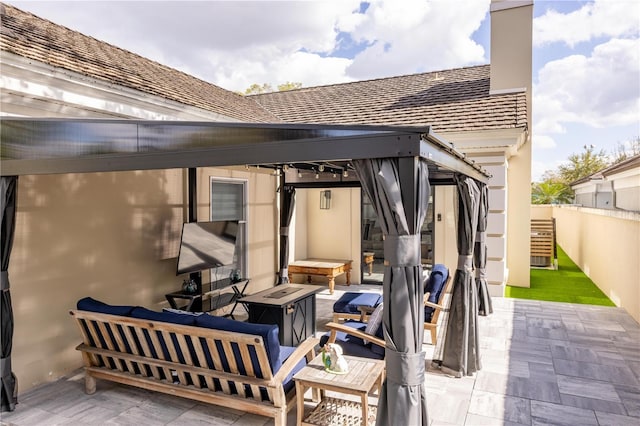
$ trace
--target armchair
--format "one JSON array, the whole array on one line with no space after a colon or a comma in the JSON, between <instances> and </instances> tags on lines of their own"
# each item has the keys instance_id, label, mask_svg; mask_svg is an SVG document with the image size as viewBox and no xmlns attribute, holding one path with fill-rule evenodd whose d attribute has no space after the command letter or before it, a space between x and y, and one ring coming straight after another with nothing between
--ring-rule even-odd
<instances>
[{"instance_id":1,"label":"armchair","mask_svg":"<svg viewBox=\"0 0 640 426\"><path fill-rule=\"evenodd\" d=\"M353 293L349 292L342 296L334 305L334 320L325 325L330 331L321 337L320 345L327 343L337 343L342 347L345 354L379 359L383 359L385 343L381 324L382 300L377 293ZM450 293L452 281L448 268L441 264L436 264L425 282L424 297L424 329L430 331L431 344L435 345L437 341L437 327L440 313L444 308L443 304L446 293ZM365 305L354 305L363 300L370 302ZM336 312L336 308L339 308L345 312ZM344 323L339 322L346 319Z\"/></svg>"}]
</instances>

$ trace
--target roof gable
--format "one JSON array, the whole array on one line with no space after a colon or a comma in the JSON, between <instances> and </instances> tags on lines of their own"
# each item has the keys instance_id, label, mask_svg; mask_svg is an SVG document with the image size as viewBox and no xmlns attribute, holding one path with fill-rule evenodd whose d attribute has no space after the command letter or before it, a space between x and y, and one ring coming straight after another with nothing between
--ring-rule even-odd
<instances>
[{"instance_id":1,"label":"roof gable","mask_svg":"<svg viewBox=\"0 0 640 426\"><path fill-rule=\"evenodd\" d=\"M123 49L98 40L5 4L0 4L1 26L0 49L33 60L55 67L62 68L103 81L125 87L226 116L237 120L257 122L275 122L279 120L250 99Z\"/></svg>"}]
</instances>

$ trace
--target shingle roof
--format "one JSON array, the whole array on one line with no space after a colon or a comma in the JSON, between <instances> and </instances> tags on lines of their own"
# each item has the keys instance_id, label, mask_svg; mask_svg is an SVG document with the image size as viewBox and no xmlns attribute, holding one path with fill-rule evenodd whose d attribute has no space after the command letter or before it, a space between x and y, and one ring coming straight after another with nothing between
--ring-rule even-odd
<instances>
[{"instance_id":1,"label":"shingle roof","mask_svg":"<svg viewBox=\"0 0 640 426\"><path fill-rule=\"evenodd\" d=\"M151 60L38 17L6 4L0 3L1 30L0 35L0 49L20 56L101 80L230 117L239 120L255 122L275 122L280 121L252 100Z\"/></svg>"},{"instance_id":2,"label":"shingle roof","mask_svg":"<svg viewBox=\"0 0 640 426\"><path fill-rule=\"evenodd\" d=\"M0 49L34 60L82 74L93 78L140 91L244 121L328 124L411 125L431 125L438 133L518 128L527 128L526 100L524 92L489 95L489 65L315 87L244 97L133 53L74 31L8 5L0 3L1 26Z\"/></svg>"},{"instance_id":3,"label":"shingle roof","mask_svg":"<svg viewBox=\"0 0 640 426\"><path fill-rule=\"evenodd\" d=\"M518 128L527 128L526 98L524 92L489 95L490 70L488 65L483 65L433 72L307 88L282 92L276 92L250 96L285 122L296 122L344 124L409 125L431 125L437 133Z\"/></svg>"}]
</instances>

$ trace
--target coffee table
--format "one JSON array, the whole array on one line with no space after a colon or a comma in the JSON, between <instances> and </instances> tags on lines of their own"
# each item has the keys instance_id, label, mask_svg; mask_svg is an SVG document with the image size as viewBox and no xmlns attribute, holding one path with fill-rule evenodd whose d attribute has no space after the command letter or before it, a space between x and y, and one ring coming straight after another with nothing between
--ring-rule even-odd
<instances>
[{"instance_id":1,"label":"coffee table","mask_svg":"<svg viewBox=\"0 0 640 426\"><path fill-rule=\"evenodd\" d=\"M335 278L343 273L346 274L346 285L350 285L350 274L352 266L352 260L320 259L306 259L293 261L288 264L288 273L289 281L293 283L293 274L302 274L307 275L307 282L311 284L311 275L316 275L328 277L328 283L330 294L334 294Z\"/></svg>"},{"instance_id":2,"label":"coffee table","mask_svg":"<svg viewBox=\"0 0 640 426\"><path fill-rule=\"evenodd\" d=\"M350 369L347 374L337 374L326 371L320 354L294 376L296 388L297 406L297 425L332 425L355 424L360 418L363 425L373 425L375 421L377 406L368 404L368 395L376 388L379 395L384 378L385 364L384 360L380 360L350 356L345 356ZM321 398L319 404L304 418L304 394L307 388L320 389ZM360 397L360 402L336 397L328 397L325 391L331 391Z\"/></svg>"}]
</instances>

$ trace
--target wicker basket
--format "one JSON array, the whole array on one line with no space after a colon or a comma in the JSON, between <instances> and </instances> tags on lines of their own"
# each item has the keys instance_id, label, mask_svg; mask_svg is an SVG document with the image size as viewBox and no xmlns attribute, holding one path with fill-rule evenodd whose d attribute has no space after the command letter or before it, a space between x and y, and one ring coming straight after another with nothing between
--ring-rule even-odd
<instances>
[{"instance_id":1,"label":"wicker basket","mask_svg":"<svg viewBox=\"0 0 640 426\"><path fill-rule=\"evenodd\" d=\"M359 426L363 424L362 419L362 411L361 404L358 402L329 397L325 397L309 414L304 420L303 424L310 424L320 426ZM373 425L375 422L377 407L373 405L369 405L368 410L369 415L368 424Z\"/></svg>"}]
</instances>

